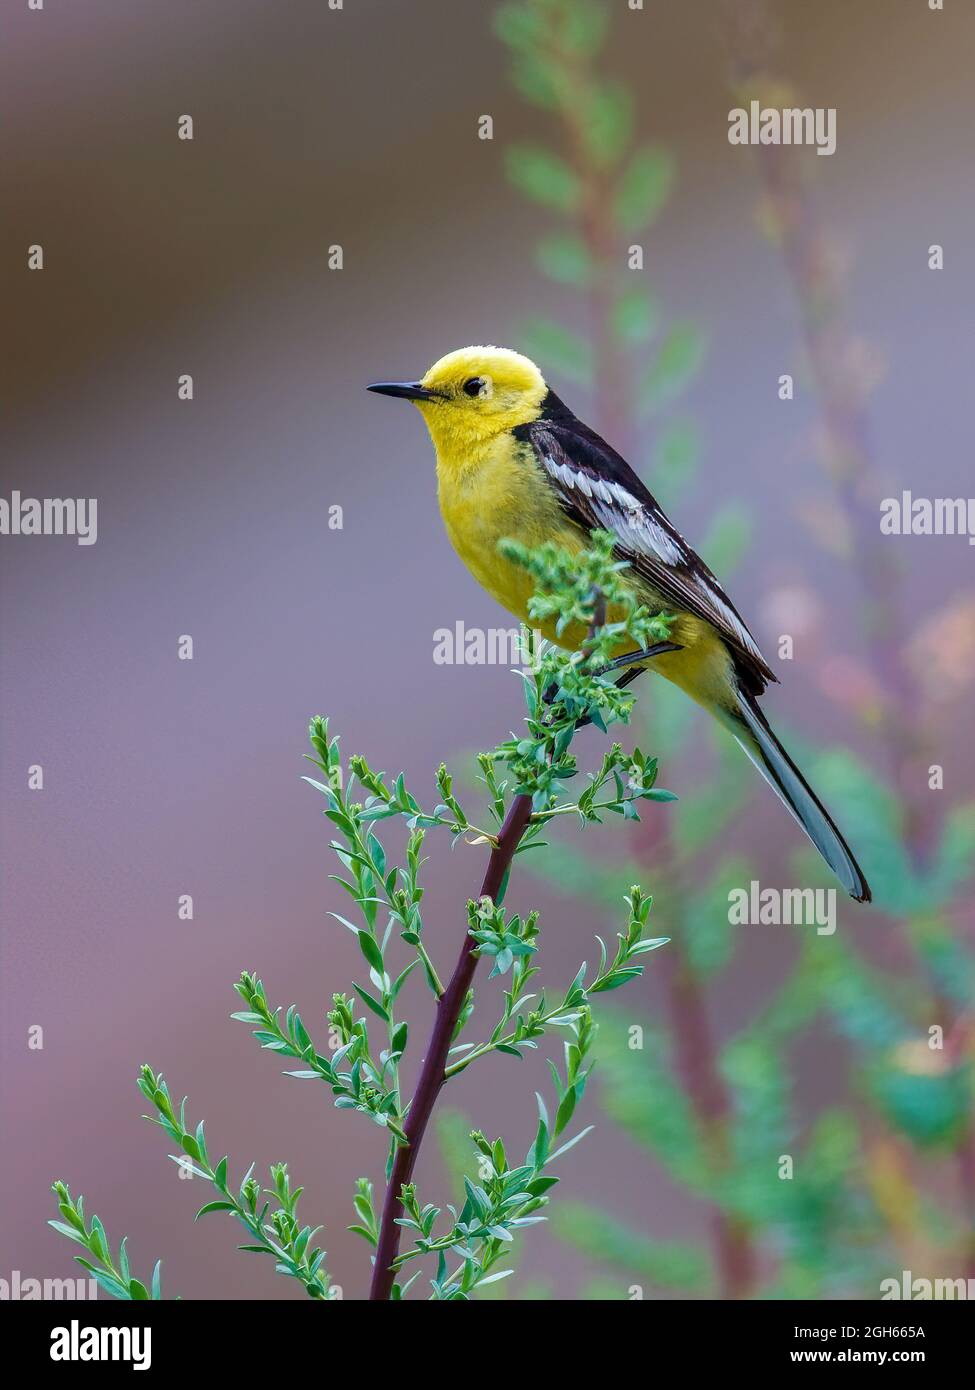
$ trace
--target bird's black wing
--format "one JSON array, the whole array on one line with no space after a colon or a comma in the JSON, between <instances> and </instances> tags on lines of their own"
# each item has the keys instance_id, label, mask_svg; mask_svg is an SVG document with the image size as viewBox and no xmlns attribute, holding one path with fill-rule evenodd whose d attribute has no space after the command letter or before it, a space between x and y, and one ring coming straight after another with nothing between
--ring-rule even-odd
<instances>
[{"instance_id":1,"label":"bird's black wing","mask_svg":"<svg viewBox=\"0 0 975 1390\"><path fill-rule=\"evenodd\" d=\"M585 530L604 529L616 534L618 553L667 600L713 625L729 648L744 687L754 694L760 694L769 681L777 681L745 624L714 575L669 521L649 491L621 456L574 415L550 391L539 418L514 430L516 437L529 444L568 516Z\"/></svg>"}]
</instances>

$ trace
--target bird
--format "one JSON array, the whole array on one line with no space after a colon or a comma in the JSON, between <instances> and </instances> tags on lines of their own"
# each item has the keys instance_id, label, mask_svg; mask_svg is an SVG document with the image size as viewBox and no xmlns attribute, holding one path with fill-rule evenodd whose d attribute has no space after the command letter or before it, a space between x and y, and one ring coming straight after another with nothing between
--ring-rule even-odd
<instances>
[{"instance_id":1,"label":"bird","mask_svg":"<svg viewBox=\"0 0 975 1390\"><path fill-rule=\"evenodd\" d=\"M640 477L614 449L571 411L548 385L536 363L510 348L471 346L445 354L418 380L374 382L367 390L412 402L423 416L435 449L439 506L448 537L474 578L512 615L528 624L532 581L526 570L498 548L508 537L532 549L551 540L574 553L584 549L595 529L613 533L615 554L630 567L623 574L650 612L671 614L670 640L642 654L645 659L630 665L618 682L623 685L648 668L672 682L726 727L799 824L851 898L866 903L872 898L867 881L840 830L772 729L758 701L770 683L778 681L748 627L712 572L675 528ZM587 632L577 625L557 634L553 621L542 635L570 649L578 649Z\"/></svg>"}]
</instances>

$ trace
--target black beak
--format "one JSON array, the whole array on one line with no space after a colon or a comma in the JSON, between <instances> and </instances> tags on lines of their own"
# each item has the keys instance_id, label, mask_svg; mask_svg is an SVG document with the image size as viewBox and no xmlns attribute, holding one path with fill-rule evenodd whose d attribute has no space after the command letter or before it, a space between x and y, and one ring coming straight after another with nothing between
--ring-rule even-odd
<instances>
[{"instance_id":1,"label":"black beak","mask_svg":"<svg viewBox=\"0 0 975 1390\"><path fill-rule=\"evenodd\" d=\"M389 396L402 398L414 401L435 399L439 398L439 393L428 389L418 382L380 382L368 385L367 389L372 392Z\"/></svg>"}]
</instances>

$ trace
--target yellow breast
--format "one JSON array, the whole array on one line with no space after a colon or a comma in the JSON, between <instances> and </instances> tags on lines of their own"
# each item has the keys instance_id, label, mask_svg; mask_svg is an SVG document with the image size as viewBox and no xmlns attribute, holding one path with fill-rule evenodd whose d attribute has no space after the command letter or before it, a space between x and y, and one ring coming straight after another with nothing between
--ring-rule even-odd
<instances>
[{"instance_id":1,"label":"yellow breast","mask_svg":"<svg viewBox=\"0 0 975 1390\"><path fill-rule=\"evenodd\" d=\"M565 516L555 493L528 448L507 433L457 451L437 447L438 498L446 530L457 553L480 584L518 621L534 625L527 612L533 583L524 570L503 557L498 550L499 540L510 537L531 548L551 540L572 551L584 548L586 535ZM680 611L671 637L683 650L654 658L650 668L682 687L695 699L708 706L725 701L731 667L730 654L712 626L690 613ZM674 611L673 606L641 578L633 581L641 602L653 610ZM575 650L585 637L585 629L571 627L557 639L553 623L541 624L544 637Z\"/></svg>"},{"instance_id":2,"label":"yellow breast","mask_svg":"<svg viewBox=\"0 0 975 1390\"><path fill-rule=\"evenodd\" d=\"M566 520L552 491L526 448L506 433L464 453L462 460L438 451L438 496L445 527L453 546L476 579L494 598L520 621L527 621L531 582L525 571L498 553L498 542L508 537L531 547L551 539L574 549L582 548L582 534Z\"/></svg>"}]
</instances>

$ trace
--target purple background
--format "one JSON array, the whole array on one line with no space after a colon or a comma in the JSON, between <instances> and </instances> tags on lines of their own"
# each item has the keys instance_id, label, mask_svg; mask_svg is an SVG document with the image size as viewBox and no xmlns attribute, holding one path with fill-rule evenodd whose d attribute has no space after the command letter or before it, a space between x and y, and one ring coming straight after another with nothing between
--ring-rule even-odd
<instances>
[{"instance_id":1,"label":"purple background","mask_svg":"<svg viewBox=\"0 0 975 1390\"><path fill-rule=\"evenodd\" d=\"M368 1249L345 1232L356 1175L382 1176L381 1136L308 1083L288 1082L229 1014L240 968L261 972L274 1002L298 1001L310 1027L361 966L350 937L324 914L341 907L316 795L299 781L308 714L328 712L347 752L360 749L429 797L435 765L502 737L520 713L518 687L505 669L434 666L433 629L506 623L451 552L436 511L432 452L419 418L362 390L367 380L420 374L442 351L474 341L517 343L519 317L558 309L563 294L536 271L529 249L548 219L507 186L500 161L505 143L541 132L544 122L513 94L484 3L351 1L337 14L319 0L162 0L139 4L49 1L41 14L10 4L4 17L2 143L11 194L1 257L9 315L3 494L98 496L99 542L2 538L3 1015L4 1251L0 1272L47 1277L71 1273L68 1245L46 1228L53 1177L69 1180L144 1271L162 1254L165 1290L188 1297L301 1297L300 1290L234 1250L234 1231L219 1218L191 1225L204 1185L179 1181L133 1083L142 1060L161 1068L234 1170L286 1156L306 1191L306 1216L325 1223L332 1273L352 1298L368 1280ZM874 447L891 484L936 496L971 491L971 103L972 8L958 4L932 15L920 0L783 3L783 65L813 104L838 108L838 152L815 162L816 200L854 258L849 315L888 363L871 405ZM796 518L797 506L824 488L808 442L818 414L807 389L788 407L774 393L779 373L800 371L795 307L774 249L755 230L756 183L748 152L728 146L726 62L705 8L671 1L636 16L616 4L609 61L638 91L639 129L672 147L680 164L675 193L649 243L652 281L668 315L695 317L709 332L710 354L687 403L704 429L703 488L674 518L692 541L718 503L747 499L758 538L733 585L735 599L773 659L778 630L762 597L802 582L829 608L830 650L856 648L858 628L851 583ZM603 1121L564 1172L572 1197L607 1193L616 1214L659 1237L703 1234L707 1216ZM501 1057L464 1076L453 1097L485 1131L530 1136L535 1077ZM483 852L434 845L426 928L438 960L452 960ZM810 739L870 744L816 688L815 654L799 654L769 706ZM913 615L972 589L973 551L961 540L905 542ZM523 878L511 904L541 907L546 970L560 979L590 950L594 914ZM792 950L784 938L757 936L722 982L714 1014L719 1035L738 1025ZM773 798L757 794L746 830L772 880L797 842ZM587 1269L541 1228L526 1239L522 1267L572 1297ZM941 732L951 800L972 788L970 696L947 713ZM801 1092L810 1112L835 1095L837 1071L826 1043L800 1059ZM419 1167L430 1200L443 1186L432 1143ZM632 996L637 1012L657 1007L653 968ZM664 758L663 784L681 791L685 760ZM26 246L44 243L44 273L25 271ZM927 271L927 246L946 245L946 272ZM414 1018L429 1008L416 976L406 997ZM481 112L495 115L495 142L475 139ZM176 378L193 373L195 402L177 401ZM27 791L27 766L44 764L44 792ZM180 113L194 115L194 142L175 139ZM175 659L179 634L193 634L195 660ZM346 269L330 274L325 251L343 244ZM179 894L194 895L195 920L177 921ZM44 1026L43 1051L25 1047L30 1025ZM326 528L331 504L344 507L344 531ZM582 415L586 393L564 388Z\"/></svg>"}]
</instances>

